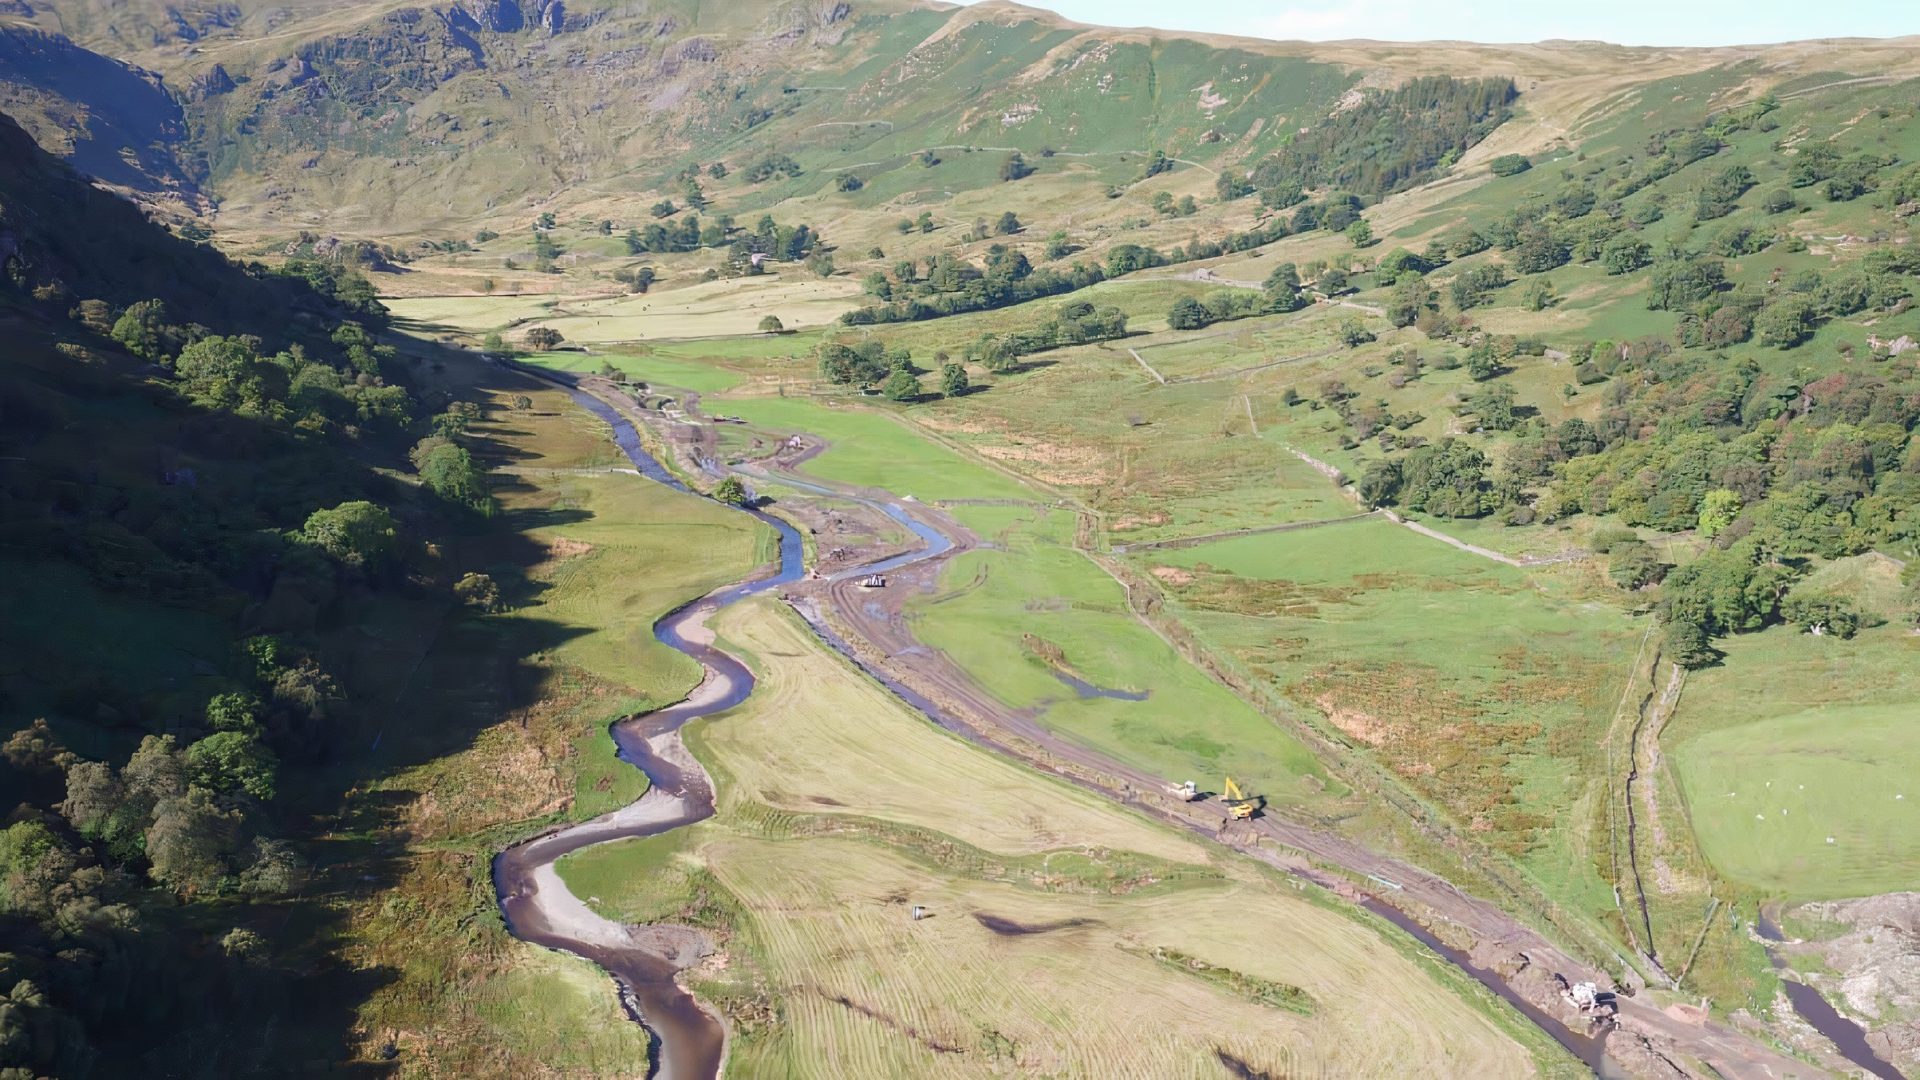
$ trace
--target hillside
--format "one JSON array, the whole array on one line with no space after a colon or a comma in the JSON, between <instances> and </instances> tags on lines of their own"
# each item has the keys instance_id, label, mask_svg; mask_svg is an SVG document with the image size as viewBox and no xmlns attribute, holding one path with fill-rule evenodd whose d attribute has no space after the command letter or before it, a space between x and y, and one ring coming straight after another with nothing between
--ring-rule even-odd
<instances>
[{"instance_id":1,"label":"hillside","mask_svg":"<svg viewBox=\"0 0 1920 1080\"><path fill-rule=\"evenodd\" d=\"M22 804L0 849L16 981L43 993L49 1031L84 1031L104 1070L184 1061L228 1021L47 988L75 901L35 883L87 871L87 902L127 911L136 971L188 964L235 1017L272 1014L278 986L309 961L342 986L339 1011L220 1061L283 1052L432 1073L626 1070L648 1051L587 964L513 940L488 882L493 853L548 825L570 908L668 940L686 983L732 1025L731 1061L778 1072L1126 1071L1124 1061L1388 1071L1456 1050L1493 1072L1555 1072L1586 1052L1550 976L1590 971L1633 997L1608 1052L1635 1075L1780 1076L1785 1054L1827 1069L1920 1066L1920 996L1900 966L1920 877L1913 715L1920 649L1920 41L1828 41L1723 49L1276 42L1084 26L1001 0L961 8L902 0L217 4L21 0L0 17L0 137L0 317L26 345L7 370L6 496L8 789ZM687 727L713 817L578 850L559 841L676 798L615 757L608 721L689 714L659 707L738 668L755 697ZM1077 978L1167 979L1179 1016L1143 1020L1120 995L1077 998L1068 1024L988 1000L1015 947L1038 979L1088 941L1110 942ZM712 609L719 653L654 639L652 620L772 559L770 526L791 532L779 597ZM610 419L711 499L636 479L599 424ZM1472 979L1369 920L1355 896L1472 954ZM1240 903L1342 944L1249 950ZM1231 777L1258 795L1257 817L1167 790ZM1396 1006L1410 972L1473 1023ZM1363 1045L1374 998L1406 1024L1384 1058ZM1865 1042L1797 1008L1809 985L1870 1033ZM952 966L884 1001L920 951Z\"/></svg>"},{"instance_id":2,"label":"hillside","mask_svg":"<svg viewBox=\"0 0 1920 1080\"><path fill-rule=\"evenodd\" d=\"M473 473L450 430L438 463L420 455L425 482L394 465L430 426L391 349L372 340L386 316L358 279L318 265L247 269L149 224L134 205L91 186L0 116L0 320L10 344L0 378L4 463L0 465L0 648L6 740L0 787L9 814L0 837L0 981L10 1002L3 1065L45 1076L256 1073L270 1062L337 1060L349 1036L350 1014L320 1007L300 1026L278 1025L296 994L349 993L359 978L325 946L342 913L326 900L318 827L364 770L370 683L342 629L369 611L440 611L454 599L429 544L475 512L446 481Z\"/></svg>"},{"instance_id":3,"label":"hillside","mask_svg":"<svg viewBox=\"0 0 1920 1080\"><path fill-rule=\"evenodd\" d=\"M737 173L773 151L797 161L797 174L726 193L737 214L828 191L848 169L873 186L859 201L907 207L929 199L913 157L928 149L951 158L968 146L1018 150L1082 184L1131 185L1153 150L1191 161L1207 182L1227 164L1245 168L1352 104L1355 87L1390 87L1420 75L1513 78L1521 94L1520 117L1488 149L1533 152L1607 117L1625 87L1756 60L1745 93L1805 72L1853 71L1883 75L1913 62L1911 49L1838 43L1753 50L1633 50L1594 45L1370 49L1214 40L1085 27L1009 3L947 8L877 1L759 5L523 6L513 0L479 11L385 5L97 6L35 1L24 21L101 53L154 69L185 110L185 136L168 138L179 174L199 178L220 201L223 225L249 234L305 228L362 240L430 234L449 240L541 210L586 206L626 222L657 195L678 195L680 168L725 160ZM991 171L947 167L937 179L949 200L994 183ZM134 89L87 88L94 114L141 111ZM64 89L48 71L22 70L11 78L59 98ZM1089 216L1118 224L1117 206Z\"/></svg>"}]
</instances>

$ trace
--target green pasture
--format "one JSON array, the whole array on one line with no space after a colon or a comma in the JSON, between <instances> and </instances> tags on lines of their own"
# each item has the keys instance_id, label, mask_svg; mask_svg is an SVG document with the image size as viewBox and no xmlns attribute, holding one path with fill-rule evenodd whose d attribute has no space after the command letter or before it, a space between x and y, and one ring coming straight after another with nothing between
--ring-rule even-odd
<instances>
[{"instance_id":1,"label":"green pasture","mask_svg":"<svg viewBox=\"0 0 1920 1080\"><path fill-rule=\"evenodd\" d=\"M1498 849L1515 856L1563 896L1587 904L1600 903L1602 888L1580 848L1584 832L1575 821L1605 763L1597 757L1643 630L1610 605L1592 602L1580 571L1527 572L1469 554L1378 518L1294 532L1245 537L1132 557L1157 577L1182 619L1222 655L1371 754Z\"/></svg>"},{"instance_id":2,"label":"green pasture","mask_svg":"<svg viewBox=\"0 0 1920 1080\"><path fill-rule=\"evenodd\" d=\"M1130 612L1120 585L1071 547L1073 520L1067 513L1034 511L1023 526L1010 523L998 536L1004 550L976 550L953 560L941 579L941 591L908 607L918 637L953 658L1011 709L1038 710L1041 723L1113 756L1176 780L1191 778L1214 786L1228 772L1279 803L1305 800L1325 777L1311 755L1292 737L1188 663ZM1147 695L1143 701L1077 697L1035 651L1034 640L1059 649L1067 665L1093 686Z\"/></svg>"},{"instance_id":3,"label":"green pasture","mask_svg":"<svg viewBox=\"0 0 1920 1080\"><path fill-rule=\"evenodd\" d=\"M1906 815L1919 810L1920 742L1920 700L1920 638L1891 624L1865 631L1852 640L1818 637L1785 626L1722 640L1723 663L1690 675L1680 704L1664 735L1685 792L1686 806L1707 856L1721 872L1747 884L1792 899L1818 899L1920 887L1920 822ZM1857 568L1843 565L1831 581Z\"/></svg>"},{"instance_id":4,"label":"green pasture","mask_svg":"<svg viewBox=\"0 0 1920 1080\"><path fill-rule=\"evenodd\" d=\"M1910 890L1920 886L1920 709L1907 702L1877 705L1823 708L1719 730L1676 745L1673 751L1698 837L1709 859L1721 872L1770 893L1805 900Z\"/></svg>"},{"instance_id":5,"label":"green pasture","mask_svg":"<svg viewBox=\"0 0 1920 1080\"><path fill-rule=\"evenodd\" d=\"M828 439L832 447L805 465L804 470L823 478L864 487L877 487L926 501L960 498L1033 498L1035 493L1010 477L918 435L913 429L879 412L851 405L834 405L825 399L746 397L713 402L710 407L742 416L755 426L781 434L804 433Z\"/></svg>"}]
</instances>

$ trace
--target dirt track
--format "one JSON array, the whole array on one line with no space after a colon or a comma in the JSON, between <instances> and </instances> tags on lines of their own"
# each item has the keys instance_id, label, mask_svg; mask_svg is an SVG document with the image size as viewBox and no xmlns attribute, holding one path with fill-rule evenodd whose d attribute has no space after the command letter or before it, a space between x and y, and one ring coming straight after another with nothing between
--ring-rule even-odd
<instances>
[{"instance_id":1,"label":"dirt track","mask_svg":"<svg viewBox=\"0 0 1920 1080\"><path fill-rule=\"evenodd\" d=\"M1210 838L1369 907L1392 909L1429 928L1442 927L1448 940L1470 937L1474 974L1511 998L1530 1003L1535 1020L1576 1053L1589 1021L1561 1000L1555 977L1612 985L1607 973L1565 951L1493 903L1469 896L1439 876L1317 827L1268 814L1249 822L1232 822L1218 800L1187 803L1166 794L1166 781L1059 738L1026 713L1008 709L951 660L915 639L903 613L909 596L932 594L947 559L978 546L979 538L937 507L900 499L888 492L831 484L796 471L825 444L812 438L805 452L764 459L747 472L788 478L902 513L946 538L948 550L892 569L888 589L862 589L852 576L794 583L783 595L828 641L944 728L1140 810ZM1622 996L1616 1029L1604 1043L1609 1064L1637 1077L1789 1078L1828 1075L1824 1070L1778 1053L1742 1032L1683 1010L1670 1012L1648 1001ZM713 468L711 432L698 424L661 425L660 419L638 408L611 386L580 384L631 418L653 425L679 458L705 472Z\"/></svg>"}]
</instances>

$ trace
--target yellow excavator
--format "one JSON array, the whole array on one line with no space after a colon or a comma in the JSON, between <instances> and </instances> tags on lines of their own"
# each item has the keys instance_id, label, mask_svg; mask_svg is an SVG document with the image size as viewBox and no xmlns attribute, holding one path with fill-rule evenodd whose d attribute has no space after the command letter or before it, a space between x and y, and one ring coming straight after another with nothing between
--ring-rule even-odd
<instances>
[{"instance_id":1,"label":"yellow excavator","mask_svg":"<svg viewBox=\"0 0 1920 1080\"><path fill-rule=\"evenodd\" d=\"M1261 806L1259 797L1247 795L1231 776L1224 779L1222 799L1227 805L1232 818L1242 820L1252 818Z\"/></svg>"}]
</instances>

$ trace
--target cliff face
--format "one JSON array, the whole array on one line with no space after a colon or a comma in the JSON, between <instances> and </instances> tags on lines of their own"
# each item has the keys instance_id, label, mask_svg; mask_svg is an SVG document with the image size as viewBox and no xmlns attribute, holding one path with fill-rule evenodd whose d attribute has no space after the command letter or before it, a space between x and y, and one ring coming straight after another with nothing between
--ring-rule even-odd
<instances>
[{"instance_id":1,"label":"cliff face","mask_svg":"<svg viewBox=\"0 0 1920 1080\"><path fill-rule=\"evenodd\" d=\"M81 48L61 36L23 29L0 32L0 109L26 127L43 147L68 159L76 168L105 182L149 195L174 194L191 197L196 189L196 178L179 153L188 135L183 108L171 98L159 75Z\"/></svg>"}]
</instances>

